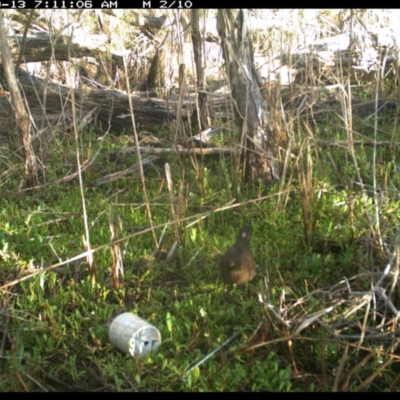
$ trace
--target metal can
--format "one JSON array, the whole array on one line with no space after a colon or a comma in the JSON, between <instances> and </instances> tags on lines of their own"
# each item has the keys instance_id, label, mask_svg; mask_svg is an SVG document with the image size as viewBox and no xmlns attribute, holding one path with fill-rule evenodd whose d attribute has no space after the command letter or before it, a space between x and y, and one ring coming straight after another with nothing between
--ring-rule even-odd
<instances>
[{"instance_id":1,"label":"metal can","mask_svg":"<svg viewBox=\"0 0 400 400\"><path fill-rule=\"evenodd\" d=\"M139 357L148 355L149 353L158 349L161 344L161 335L158 329L136 315L127 312L117 316L111 323L109 327L109 338L111 343L123 352L129 354L133 357Z\"/></svg>"}]
</instances>

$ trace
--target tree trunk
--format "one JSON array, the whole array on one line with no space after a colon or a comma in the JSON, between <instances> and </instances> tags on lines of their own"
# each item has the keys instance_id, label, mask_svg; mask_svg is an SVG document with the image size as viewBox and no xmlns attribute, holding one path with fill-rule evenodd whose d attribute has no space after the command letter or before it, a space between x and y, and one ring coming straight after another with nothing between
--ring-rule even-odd
<instances>
[{"instance_id":1,"label":"tree trunk","mask_svg":"<svg viewBox=\"0 0 400 400\"><path fill-rule=\"evenodd\" d=\"M242 136L242 142L244 146L243 158L245 162L245 177L251 181L256 181L260 179L267 184L272 184L278 179L279 175L274 156L274 140L269 124L265 102L260 92L261 86L254 64L252 44L248 27L247 10L226 9L217 11L217 26L231 88L237 122L241 128Z\"/></svg>"},{"instance_id":2,"label":"tree trunk","mask_svg":"<svg viewBox=\"0 0 400 400\"><path fill-rule=\"evenodd\" d=\"M152 60L147 78L147 90L154 89L164 89L166 84L165 75L165 50L161 45L157 50Z\"/></svg>"},{"instance_id":3,"label":"tree trunk","mask_svg":"<svg viewBox=\"0 0 400 400\"><path fill-rule=\"evenodd\" d=\"M24 181L21 187L30 188L37 186L37 166L36 159L31 142L30 131L30 118L24 104L18 85L15 72L15 66L8 46L3 14L0 9L0 49L5 77L7 81L11 99L11 104L9 110L9 132L11 149L22 155L25 161L25 172Z\"/></svg>"},{"instance_id":4,"label":"tree trunk","mask_svg":"<svg viewBox=\"0 0 400 400\"><path fill-rule=\"evenodd\" d=\"M203 92L205 89L205 78L202 47L202 43L199 25L199 10L193 9L191 12L191 27L193 50L196 69L197 81L197 89L202 91L198 93L199 117L195 108L192 118L192 124L196 126L199 125L199 129L200 131L206 128L210 127L210 119L209 114L207 94Z\"/></svg>"}]
</instances>

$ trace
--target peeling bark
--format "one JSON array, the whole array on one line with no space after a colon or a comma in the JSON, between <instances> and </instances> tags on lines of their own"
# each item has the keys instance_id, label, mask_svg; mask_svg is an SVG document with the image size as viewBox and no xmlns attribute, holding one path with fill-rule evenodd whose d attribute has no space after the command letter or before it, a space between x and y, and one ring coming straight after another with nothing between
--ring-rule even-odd
<instances>
[{"instance_id":1,"label":"peeling bark","mask_svg":"<svg viewBox=\"0 0 400 400\"><path fill-rule=\"evenodd\" d=\"M217 26L232 92L237 123L241 127L242 141L244 145L243 156L245 163L245 174L247 179L254 181L260 179L267 184L273 184L278 178L278 171L274 155L274 139L270 126L265 102L260 92L261 88L260 81L255 68L252 45L247 20L247 10L224 9L226 10L218 10L217 21Z\"/></svg>"}]
</instances>

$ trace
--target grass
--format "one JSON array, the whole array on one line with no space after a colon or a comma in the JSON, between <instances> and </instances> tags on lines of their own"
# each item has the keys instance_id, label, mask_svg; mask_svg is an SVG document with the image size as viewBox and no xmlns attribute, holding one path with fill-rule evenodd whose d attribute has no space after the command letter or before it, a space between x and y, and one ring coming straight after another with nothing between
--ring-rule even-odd
<instances>
[{"instance_id":1,"label":"grass","mask_svg":"<svg viewBox=\"0 0 400 400\"><path fill-rule=\"evenodd\" d=\"M355 240L367 236L371 225L365 215L374 213L374 199L343 177L356 177L353 166L345 163L346 151L339 148L330 149L343 178L341 183L326 154L315 146L314 151L319 161L313 165L312 200L309 204L312 216L312 246L306 245L300 191L295 179L286 190L290 193L285 202L279 201L282 194L278 186L267 189L261 184L251 185L241 182L236 189L240 204L219 212L211 211L217 206L222 206L233 199L231 159L227 157L200 163L201 179L188 158L172 155L146 170L146 182L157 238L162 238L159 254L154 255L155 244L150 232L130 237L123 257L125 274L122 288L114 290L111 272L112 259L108 246L94 253L96 284L93 289L84 257L52 271L46 271L1 291L3 336L0 391L30 390L142 391L317 391L332 388L335 370L343 356L343 346L332 339L327 330L316 326L303 333L308 337L290 342L291 330L270 320L269 303L278 311L284 292L290 304L304 296L309 296L305 309L309 314L324 308L324 301L312 295L313 291L333 285L345 276L349 277L378 265L378 253L365 254L367 249ZM21 169L17 167L12 177L2 185L5 195L1 200L0 239L1 282L5 283L81 253L83 226L82 202L77 182L51 184L38 191L23 194L12 191ZM132 176L101 186L94 185L99 173L124 168L107 160L106 152L115 147L111 137L99 142L89 135L82 138L81 150L83 160L102 148L96 161L83 175L91 246L95 248L110 242L108 218L118 212L125 228L125 236L149 227L140 180ZM134 359L121 353L110 344L105 321L127 302L129 309L160 329L163 344L158 352L145 359ZM254 228L252 248L259 267L256 281L242 287L224 287L219 278L218 263L223 251L232 243L242 225L251 222ZM181 184L184 189L184 200L178 210L180 220L209 212L206 218L187 228L189 220L180 222L181 244L169 262L164 258L176 239L163 165L164 161L170 163L176 197ZM46 183L54 182L66 174L66 168L60 168L59 160L73 159L75 147L67 142L55 148L47 164ZM382 218L391 226L398 219L399 199L389 194L381 209ZM357 155L362 174L369 175L369 148L361 148ZM375 379L369 389L382 390L396 369L387 368L381 378ZM200 365L192 367L234 334L239 334L234 340ZM391 161L383 149L379 151L381 178ZM392 185L398 185L397 177L389 170ZM124 165L135 163L133 155ZM363 370L363 378L371 373Z\"/></svg>"},{"instance_id":2,"label":"grass","mask_svg":"<svg viewBox=\"0 0 400 400\"><path fill-rule=\"evenodd\" d=\"M1 294L10 319L7 331L10 338L4 352L5 360L1 390L35 389L37 379L49 382L54 378L81 390L111 389L116 390L221 390L252 389L252 384L242 377L249 361L246 355L240 357L234 367L238 376L236 384L228 378L230 367L220 368L226 362L225 349L197 370L197 375L190 374L185 381L180 378L188 366L228 338L235 331L241 332L240 341L230 348L229 354L246 342L259 318L256 313L250 321L246 321L248 310L257 310L256 298L248 298L239 288L230 295L230 302L234 301L237 306L227 311L225 289L220 282L217 267L220 255L234 239L241 224L259 211L260 205L254 204L227 211L224 215L213 214L204 222L183 230L183 242L171 262L153 258L154 244L150 233L130 238L124 258L125 277L124 287L118 291L113 289L110 270L111 258L108 248L96 252L94 258L97 280L96 287L92 289L85 263L81 260L63 267L57 272L49 271L22 282ZM2 200L1 237L2 283L83 252L81 238L83 225L81 201L78 184L51 185L35 193L20 195L16 194ZM140 183L133 177L99 187L92 186L97 169L106 167L102 161L90 171L84 173L85 186L91 245L95 247L110 242L108 219L115 212L119 213L126 229L148 226ZM135 361L120 353L110 345L104 321L128 299L134 301L130 310L157 326L163 337L162 350L147 360ZM211 210L216 203L222 205L232 198L226 181L229 171L220 176L210 171L221 166L216 163L204 168L199 197L199 185L192 170L181 176L180 163L173 156L170 161L177 187L180 180L187 186L185 217ZM162 166L157 166L146 172L146 176L155 225L169 223L171 215L168 192L162 189ZM48 162L50 174L48 181L57 180L56 167L58 158L75 150L62 145L62 154L53 153L54 159ZM174 241L173 226L168 226L161 249L168 251ZM253 246L261 248L260 257L264 257L265 243L259 243L256 236ZM95 142L82 145L82 152L94 151ZM105 169L111 172L114 166L110 163ZM225 223L226 216L236 223Z\"/></svg>"}]
</instances>

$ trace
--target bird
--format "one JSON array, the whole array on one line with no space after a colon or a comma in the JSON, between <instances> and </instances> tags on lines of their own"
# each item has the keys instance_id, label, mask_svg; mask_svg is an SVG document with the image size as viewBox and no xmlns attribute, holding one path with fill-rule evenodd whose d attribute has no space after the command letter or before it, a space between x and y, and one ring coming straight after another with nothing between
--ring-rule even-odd
<instances>
[{"instance_id":1,"label":"bird","mask_svg":"<svg viewBox=\"0 0 400 400\"><path fill-rule=\"evenodd\" d=\"M243 226L240 231L235 243L228 249L221 259L219 267L222 280L226 283L235 283L238 285L251 281L255 277L256 271L256 263L250 249L250 241L253 228L250 226Z\"/></svg>"}]
</instances>

